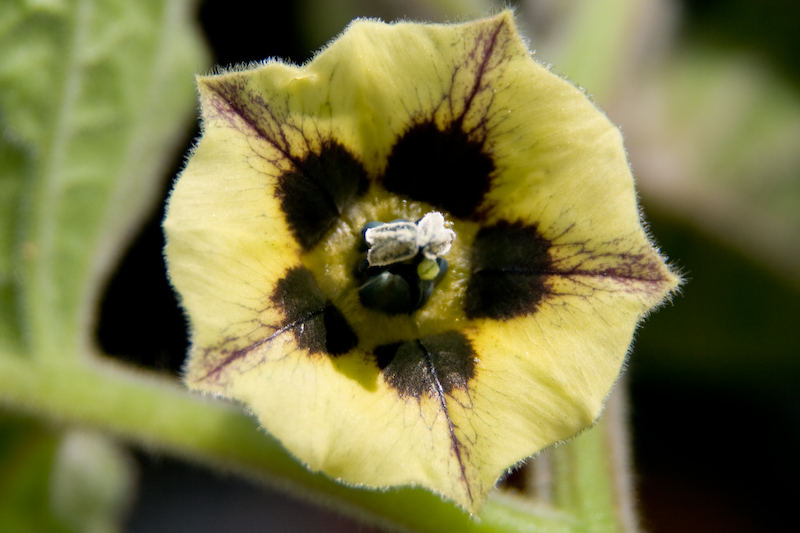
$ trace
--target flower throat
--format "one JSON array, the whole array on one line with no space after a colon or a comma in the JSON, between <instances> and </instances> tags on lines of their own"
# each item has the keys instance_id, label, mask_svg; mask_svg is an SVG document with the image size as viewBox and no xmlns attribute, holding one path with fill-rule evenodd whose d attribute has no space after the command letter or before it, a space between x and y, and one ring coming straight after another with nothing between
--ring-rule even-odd
<instances>
[{"instance_id":1,"label":"flower throat","mask_svg":"<svg viewBox=\"0 0 800 533\"><path fill-rule=\"evenodd\" d=\"M362 251L356 270L356 278L359 283L359 300L364 307L391 315L410 314L424 306L432 294L435 287L445 276L448 266L447 261L443 257L450 249L456 233L446 227L444 216L439 212L431 211L415 222L399 219L388 222L368 222L361 231L362 238L359 243Z\"/></svg>"}]
</instances>

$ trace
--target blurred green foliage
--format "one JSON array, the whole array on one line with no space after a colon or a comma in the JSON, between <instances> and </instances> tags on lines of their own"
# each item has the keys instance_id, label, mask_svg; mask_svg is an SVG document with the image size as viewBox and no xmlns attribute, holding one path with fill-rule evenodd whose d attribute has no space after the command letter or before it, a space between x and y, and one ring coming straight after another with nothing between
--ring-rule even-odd
<instances>
[{"instance_id":1,"label":"blurred green foliage","mask_svg":"<svg viewBox=\"0 0 800 533\"><path fill-rule=\"evenodd\" d=\"M192 109L192 74L204 64L202 44L188 24L188 2L95 2L87 0L42 2L17 0L0 3L0 124L3 134L3 167L4 217L0 279L5 298L0 316L9 317L23 337L5 336L3 343L15 342L14 352L28 352L39 357L65 358L92 344L86 328L103 274L109 269L144 213L150 210L170 152Z\"/></svg>"},{"instance_id":2,"label":"blurred green foliage","mask_svg":"<svg viewBox=\"0 0 800 533\"><path fill-rule=\"evenodd\" d=\"M58 533L71 531L66 524L55 514L50 503L49 495L50 491L49 482L58 443L58 434L26 419L6 416L0 419L0 518L0 524L4 531L17 532L32 531L50 531Z\"/></svg>"},{"instance_id":3,"label":"blurred green foliage","mask_svg":"<svg viewBox=\"0 0 800 533\"><path fill-rule=\"evenodd\" d=\"M103 279L145 214L151 211L172 152L182 140L194 106L192 74L205 65L205 49L190 20L190 2L65 0L61 1L12 0L0 3L0 357L30 359L32 364L67 365L93 348L91 320ZM0 531L110 531L119 526L121 496L113 491L116 454L113 444L97 438L80 441L76 448L92 450L91 459L98 469L68 467L76 454L66 457L56 454L62 438L76 445L59 431L40 427L37 422L0 417ZM120 466L118 484L127 487L128 472Z\"/></svg>"}]
</instances>

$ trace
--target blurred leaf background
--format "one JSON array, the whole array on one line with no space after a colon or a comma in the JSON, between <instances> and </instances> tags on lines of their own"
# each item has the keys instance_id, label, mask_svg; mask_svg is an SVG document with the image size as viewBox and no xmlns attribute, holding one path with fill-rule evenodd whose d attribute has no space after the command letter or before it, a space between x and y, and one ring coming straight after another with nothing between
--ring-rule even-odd
<instances>
[{"instance_id":1,"label":"blurred leaf background","mask_svg":"<svg viewBox=\"0 0 800 533\"><path fill-rule=\"evenodd\" d=\"M627 369L635 477L641 521L647 531L778 531L788 529L798 493L800 422L800 146L800 40L795 33L800 7L787 0L533 0L511 2L538 58L583 87L623 131L652 236L687 278L682 296L649 318L637 336ZM185 323L164 275L160 226L165 194L196 134L192 72L276 56L302 63L357 16L445 21L480 15L505 5L488 0L308 0L261 5L239 0L111 2L95 0L2 0L0 10L0 354L32 354L51 361L97 344L103 353L175 378L186 351ZM284 495L138 448L124 448L98 434L41 422L8 409L0 411L0 522L10 531L212 531L222 528L242 531L369 530L335 514L297 502ZM65 293L27 282L35 276L74 288ZM74 304L80 312L63 315Z\"/></svg>"}]
</instances>

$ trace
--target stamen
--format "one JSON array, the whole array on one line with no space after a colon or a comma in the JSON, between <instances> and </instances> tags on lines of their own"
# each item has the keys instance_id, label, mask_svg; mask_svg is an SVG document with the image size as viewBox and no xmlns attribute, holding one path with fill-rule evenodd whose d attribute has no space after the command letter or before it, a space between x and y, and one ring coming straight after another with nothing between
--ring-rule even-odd
<instances>
[{"instance_id":1,"label":"stamen","mask_svg":"<svg viewBox=\"0 0 800 533\"><path fill-rule=\"evenodd\" d=\"M370 266L383 266L411 259L418 253L417 236L417 227L414 223L406 221L395 221L387 223L383 223L367 229L363 234L369 247L367 257Z\"/></svg>"},{"instance_id":2,"label":"stamen","mask_svg":"<svg viewBox=\"0 0 800 533\"><path fill-rule=\"evenodd\" d=\"M356 276L360 283L358 292L360 302L364 307L391 315L395 314L412 313L424 306L433 293L435 287L446 275L448 268L447 261L441 256L449 251L456 234L446 227L444 216L438 212L429 212L416 223L406 220L395 220L387 223L377 222L368 222L362 230L363 240L366 245L366 261L363 254L356 269Z\"/></svg>"},{"instance_id":3,"label":"stamen","mask_svg":"<svg viewBox=\"0 0 800 533\"><path fill-rule=\"evenodd\" d=\"M367 257L370 266L383 266L412 259L421 250L425 258L435 262L437 258L447 253L450 249L455 236L454 232L445 226L445 220L442 214L434 211L426 214L417 224L402 220L385 223L369 223L364 232L364 237L369 247Z\"/></svg>"},{"instance_id":4,"label":"stamen","mask_svg":"<svg viewBox=\"0 0 800 533\"><path fill-rule=\"evenodd\" d=\"M426 214L417 224L417 244L422 250L423 255L428 259L434 260L439 257L445 254L450 250L452 243L455 238L455 232L445 226L445 220L442 214L434 211Z\"/></svg>"}]
</instances>

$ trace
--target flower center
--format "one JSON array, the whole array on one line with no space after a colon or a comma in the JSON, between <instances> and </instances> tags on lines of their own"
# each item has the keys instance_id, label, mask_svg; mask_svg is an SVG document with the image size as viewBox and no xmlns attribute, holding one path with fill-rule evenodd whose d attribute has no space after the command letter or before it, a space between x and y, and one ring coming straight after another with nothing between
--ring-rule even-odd
<instances>
[{"instance_id":1,"label":"flower center","mask_svg":"<svg viewBox=\"0 0 800 533\"><path fill-rule=\"evenodd\" d=\"M450 249L456 234L445 225L445 219L441 213L432 210L416 222L401 219L388 222L368 222L362 230L362 248L364 252L361 256L357 275L360 285L358 293L361 305L388 314L409 314L425 305L436 286L446 274L448 263L443 257Z\"/></svg>"}]
</instances>

